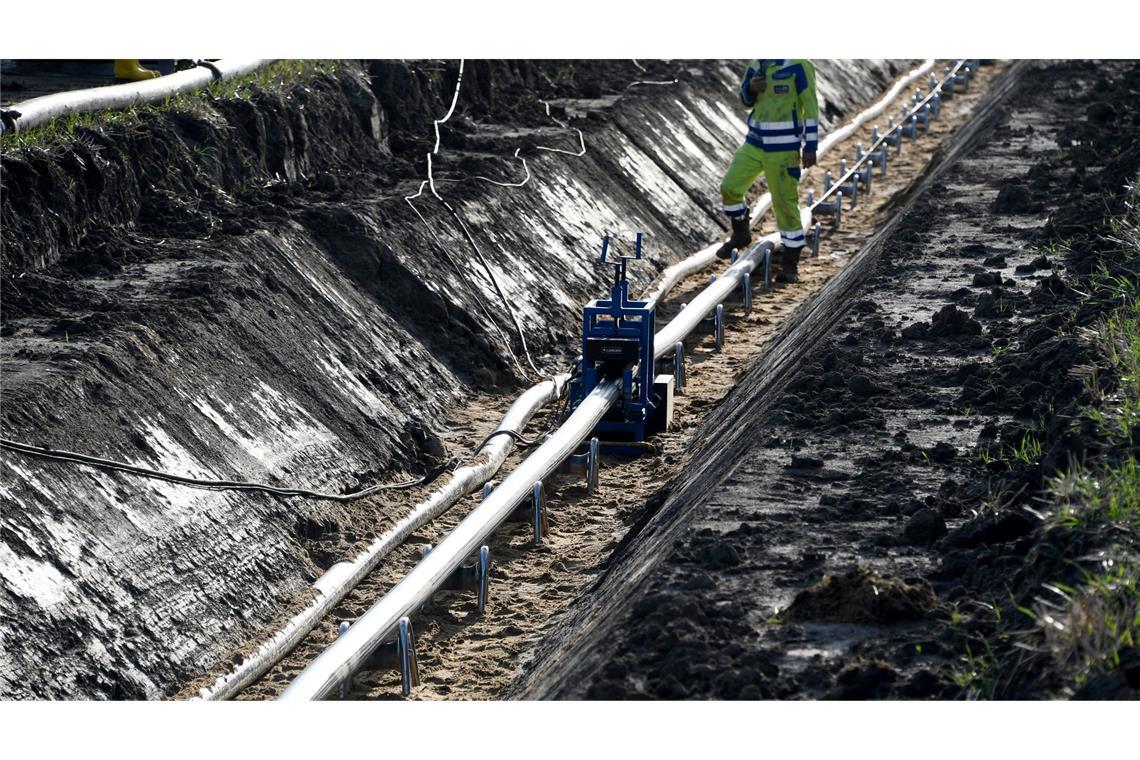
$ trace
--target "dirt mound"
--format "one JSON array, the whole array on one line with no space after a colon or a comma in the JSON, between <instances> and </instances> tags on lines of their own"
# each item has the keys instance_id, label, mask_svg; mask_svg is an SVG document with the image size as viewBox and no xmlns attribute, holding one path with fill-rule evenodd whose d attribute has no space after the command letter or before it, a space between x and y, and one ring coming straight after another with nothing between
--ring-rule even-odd
<instances>
[{"instance_id":1,"label":"dirt mound","mask_svg":"<svg viewBox=\"0 0 1140 760\"><path fill-rule=\"evenodd\" d=\"M861 567L855 567L842 574L827 574L819 583L800 592L780 617L784 622L817 623L887 624L924 619L936 613L939 608L939 602L930 586L921 580L911 584L897 578L884 577Z\"/></svg>"},{"instance_id":2,"label":"dirt mound","mask_svg":"<svg viewBox=\"0 0 1140 760\"><path fill-rule=\"evenodd\" d=\"M1004 214L1020 214L1031 213L1040 210L1040 204L1034 202L1032 193L1026 186L1018 183L1003 185L992 207L994 212Z\"/></svg>"}]
</instances>

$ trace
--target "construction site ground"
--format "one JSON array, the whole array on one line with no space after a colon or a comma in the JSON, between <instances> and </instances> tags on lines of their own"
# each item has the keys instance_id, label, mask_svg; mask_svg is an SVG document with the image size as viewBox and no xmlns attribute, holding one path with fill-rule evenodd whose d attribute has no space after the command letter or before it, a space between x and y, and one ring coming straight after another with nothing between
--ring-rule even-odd
<instances>
[{"instance_id":1,"label":"construction site ground","mask_svg":"<svg viewBox=\"0 0 1140 760\"><path fill-rule=\"evenodd\" d=\"M490 545L494 565L489 605L485 616L476 615L474 596L443 591L415 622L422 685L412 694L415 699L492 699L505 697L526 672L537 650L579 598L604 572L609 557L652 508L687 461L695 432L763 351L766 343L803 300L816 291L850 260L880 223L892 213L892 200L918 180L941 143L965 122L1003 65L984 68L967 93L946 101L941 118L931 122L930 133L892 153L887 176L875 176L873 193L843 213L843 225L836 231L825 229L819 258L803 260L800 281L793 286L776 284L770 293L763 292L762 275L756 274L752 313L746 318L739 300L726 306L729 316L724 347L717 351L710 331L689 341L686 388L675 400L675 427L652 441L659 454L632 460L604 458L598 492L588 495L580 477L560 476L547 486L550 533L539 547L533 547L528 523L501 532ZM339 621L353 621L418 561L424 544L437 543L477 502L473 496L425 530L354 591L326 621L272 671L242 694L243 699L274 698L306 664L337 638ZM466 451L492 429L506 407L500 398L475 399L442 437L450 451ZM392 669L363 671L353 679L352 698L378 699L399 698L399 674ZM871 123L806 173L801 188L821 193L823 171L829 168L838 176L838 157L853 155L855 143L871 144ZM684 279L658 308L658 324L665 324L690 297L704 287L713 269ZM508 473L527 453L517 450L501 469ZM756 232L765 234L775 228L770 213ZM529 430L542 430L550 421L545 414L534 421ZM908 91L887 112L894 113L911 99ZM185 689L187 696L211 679L209 675Z\"/></svg>"}]
</instances>

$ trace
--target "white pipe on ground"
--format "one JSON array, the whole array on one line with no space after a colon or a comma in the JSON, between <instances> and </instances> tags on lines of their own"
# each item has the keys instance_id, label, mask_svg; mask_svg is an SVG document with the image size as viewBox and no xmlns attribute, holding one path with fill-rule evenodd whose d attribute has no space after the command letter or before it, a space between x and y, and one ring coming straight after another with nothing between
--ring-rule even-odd
<instances>
[{"instance_id":1,"label":"white pipe on ground","mask_svg":"<svg viewBox=\"0 0 1140 760\"><path fill-rule=\"evenodd\" d=\"M383 596L340 637L302 671L279 697L283 700L313 700L328 697L364 663L368 656L393 635L401 617L415 613L441 587L450 574L467 560L532 492L535 482L545 480L573 453L622 394L621 380L612 380L598 385L578 406L567 420L481 503L406 576ZM763 260L764 253L781 245L778 232L758 240L736 263L714 281L654 337L654 359L672 352L674 344L692 332L715 306L740 287L745 273L751 273ZM811 221L811 213L805 209L800 213L805 232Z\"/></svg>"},{"instance_id":2,"label":"white pipe on ground","mask_svg":"<svg viewBox=\"0 0 1140 760\"><path fill-rule=\"evenodd\" d=\"M535 482L545 480L568 458L622 394L621 380L611 380L599 385L583 399L565 422L485 499L397 584L351 625L347 632L305 668L282 694L282 700L314 700L330 695L361 666L369 655L393 635L400 618L417 610L439 589L454 570L461 566L510 515L521 501L532 493Z\"/></svg>"},{"instance_id":3,"label":"white pipe on ground","mask_svg":"<svg viewBox=\"0 0 1140 760\"><path fill-rule=\"evenodd\" d=\"M479 452L472 463L455 470L448 482L435 490L352 560L339 562L314 582L312 600L269 639L265 641L229 673L219 677L213 684L200 690L199 699L222 700L231 698L259 678L296 645L365 577L374 570L381 560L402 543L415 531L445 512L462 498L478 489L496 473L514 447L515 440L506 434L491 438ZM561 398L569 375L561 375L531 387L511 405L497 429L521 432L536 412L544 406Z\"/></svg>"},{"instance_id":4,"label":"white pipe on ground","mask_svg":"<svg viewBox=\"0 0 1140 760\"><path fill-rule=\"evenodd\" d=\"M156 103L178 94L198 90L219 79L229 79L246 75L270 63L276 59L223 59L212 62L211 67L200 65L190 69L145 81L55 93L16 103L4 108L5 116L3 123L13 122L15 132L25 132L64 115L101 110L118 110L142 103ZM0 133L9 127L0 125Z\"/></svg>"},{"instance_id":5,"label":"white pipe on ground","mask_svg":"<svg viewBox=\"0 0 1140 760\"><path fill-rule=\"evenodd\" d=\"M317 596L283 628L231 672L200 692L203 699L229 699L258 678L292 648L385 556L411 533L489 480L502 464L513 441L499 439L506 447L497 463L490 468L480 466L476 479L458 484L459 474L416 508L354 561L338 563L313 584ZM393 631L400 617L420 607L422 601L400 610L399 597L381 607L390 592L349 629L358 631L350 638L340 639L312 663L286 691L282 698L314 699L325 696L358 667L361 661ZM780 245L779 234L771 234L754 243L747 252L654 337L654 360L672 352L674 344L692 332L715 307L739 287L745 273L751 273L762 262L765 249L775 251ZM884 111L907 86L933 68L933 58L900 79L883 98L820 143L820 154ZM663 297L676 283L716 261L715 252L720 244L713 244L665 270L662 281L645 300L656 301ZM463 551L440 554L443 543L430 554L437 571L446 566L448 571L439 576L439 583L475 550L464 546ZM491 507L477 506L476 511L490 512L501 501L509 499L511 511L529 494L535 480L522 478L518 494L512 494L501 484L491 495L499 495ZM598 413L596 419L579 419L584 430L570 451L589 433L608 407L598 410L593 402L587 407ZM430 568L421 571L422 562L396 588L435 572ZM752 217L754 222L771 204L770 194L762 196ZM810 211L801 210L801 221L806 235L811 223ZM414 519L416 525L396 538L397 528ZM554 470L570 453L544 464ZM516 402L516 406L545 384L533 387ZM529 462L543 453L544 445L525 461ZM359 626L367 617L372 622L367 629ZM513 429L507 423L512 411L499 427ZM445 500L434 498L443 491L449 494ZM502 520L485 532L488 537ZM361 571L363 561L368 561L368 570ZM312 673L323 672L332 681ZM480 524L486 526L490 521L481 518ZM464 522L475 518L474 511Z\"/></svg>"}]
</instances>

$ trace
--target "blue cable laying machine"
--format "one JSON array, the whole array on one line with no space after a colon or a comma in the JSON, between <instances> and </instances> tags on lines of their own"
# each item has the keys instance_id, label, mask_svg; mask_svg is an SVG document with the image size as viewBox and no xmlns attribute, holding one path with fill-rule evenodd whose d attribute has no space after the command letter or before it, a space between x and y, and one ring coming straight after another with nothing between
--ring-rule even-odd
<instances>
[{"instance_id":1,"label":"blue cable laying machine","mask_svg":"<svg viewBox=\"0 0 1140 760\"><path fill-rule=\"evenodd\" d=\"M610 251L610 237L604 235L599 263L615 268L610 298L592 300L583 308L583 329L579 376L570 382L571 410L601 383L620 378L623 392L620 402L614 405L590 435L598 438L602 450L608 453L639 455L646 452L645 439L654 433L668 428L672 418L673 374L655 377L654 345L655 323L655 304L645 301L630 300L626 268L627 262L642 259L642 233L637 232L634 256L606 256Z\"/></svg>"}]
</instances>

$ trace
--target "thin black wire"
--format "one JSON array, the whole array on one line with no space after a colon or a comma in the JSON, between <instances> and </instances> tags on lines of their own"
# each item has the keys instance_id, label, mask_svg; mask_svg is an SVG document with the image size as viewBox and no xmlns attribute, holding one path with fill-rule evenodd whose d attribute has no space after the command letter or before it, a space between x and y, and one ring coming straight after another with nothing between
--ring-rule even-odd
<instances>
[{"instance_id":1,"label":"thin black wire","mask_svg":"<svg viewBox=\"0 0 1140 760\"><path fill-rule=\"evenodd\" d=\"M430 483L447 469L451 461L446 462L417 479L395 483L379 484L354 492L343 494L334 494L303 489L279 487L255 482L205 479L174 474L149 468L64 450L58 450L0 438L0 448L11 450L25 455L90 466L183 485L195 488L218 491L222 490L262 492L285 498L298 497L343 502L358 500L386 490L403 490Z\"/></svg>"}]
</instances>

